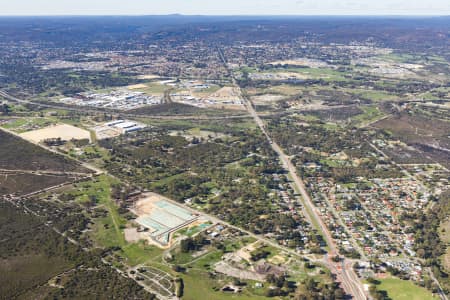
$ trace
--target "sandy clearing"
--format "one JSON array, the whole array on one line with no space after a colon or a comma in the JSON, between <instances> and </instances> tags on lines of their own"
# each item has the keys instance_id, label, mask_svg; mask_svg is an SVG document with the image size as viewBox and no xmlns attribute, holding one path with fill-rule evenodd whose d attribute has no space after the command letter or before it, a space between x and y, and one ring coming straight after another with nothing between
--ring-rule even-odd
<instances>
[{"instance_id":1,"label":"sandy clearing","mask_svg":"<svg viewBox=\"0 0 450 300\"><path fill-rule=\"evenodd\" d=\"M260 241L256 241L256 242L250 244L243 247L237 251L236 250L236 255L245 260L246 260L250 263L252 262L251 259L251 253L256 250L262 247L263 247L264 244Z\"/></svg>"},{"instance_id":2,"label":"sandy clearing","mask_svg":"<svg viewBox=\"0 0 450 300\"><path fill-rule=\"evenodd\" d=\"M286 260L283 256L279 255L276 255L272 257L273 258L268 259L268 262L273 264L276 265L280 265L285 263L286 261Z\"/></svg>"},{"instance_id":3,"label":"sandy clearing","mask_svg":"<svg viewBox=\"0 0 450 300\"><path fill-rule=\"evenodd\" d=\"M138 89L148 88L148 86L144 84L137 84L133 85L130 85L126 87L131 90Z\"/></svg>"},{"instance_id":4,"label":"sandy clearing","mask_svg":"<svg viewBox=\"0 0 450 300\"><path fill-rule=\"evenodd\" d=\"M305 57L305 59L285 60L275 61L270 63L270 64L275 65L284 65L301 66L305 66L313 68L322 67L327 67L328 65L326 62L318 60L310 59L306 59Z\"/></svg>"},{"instance_id":5,"label":"sandy clearing","mask_svg":"<svg viewBox=\"0 0 450 300\"><path fill-rule=\"evenodd\" d=\"M287 97L283 95L269 94L263 94L265 95L254 96L251 98L254 103L262 104L266 104L272 102L276 102L282 100L286 98Z\"/></svg>"},{"instance_id":6,"label":"sandy clearing","mask_svg":"<svg viewBox=\"0 0 450 300\"><path fill-rule=\"evenodd\" d=\"M146 239L146 237L141 235L142 234L137 231L137 228L126 228L124 231L125 239L128 243L132 243L137 242L143 239Z\"/></svg>"},{"instance_id":7,"label":"sandy clearing","mask_svg":"<svg viewBox=\"0 0 450 300\"><path fill-rule=\"evenodd\" d=\"M215 271L226 275L244 280L266 281L265 280L265 275L262 275L252 271L240 269L236 267L231 266L227 263L223 261L219 261L219 262L215 264Z\"/></svg>"},{"instance_id":8,"label":"sandy clearing","mask_svg":"<svg viewBox=\"0 0 450 300\"><path fill-rule=\"evenodd\" d=\"M241 111L245 111L245 107L244 105L234 104L207 104L206 107L214 109L223 110L223 109L230 110Z\"/></svg>"},{"instance_id":9,"label":"sandy clearing","mask_svg":"<svg viewBox=\"0 0 450 300\"><path fill-rule=\"evenodd\" d=\"M148 74L139 76L138 75L138 79L151 79L160 78L160 76L152 74Z\"/></svg>"},{"instance_id":10,"label":"sandy clearing","mask_svg":"<svg viewBox=\"0 0 450 300\"><path fill-rule=\"evenodd\" d=\"M134 206L134 210L137 215L140 216L151 214L154 209L154 203L161 200L165 200L165 198L157 195L155 194L147 194L146 197L137 201Z\"/></svg>"},{"instance_id":11,"label":"sandy clearing","mask_svg":"<svg viewBox=\"0 0 450 300\"><path fill-rule=\"evenodd\" d=\"M74 139L80 140L81 139L87 139L91 142L91 136L89 131L70 125L64 124L59 125L51 126L42 129L36 130L31 131L20 134L20 136L26 139L36 143L40 142L46 139L59 138L68 141Z\"/></svg>"},{"instance_id":12,"label":"sandy clearing","mask_svg":"<svg viewBox=\"0 0 450 300\"><path fill-rule=\"evenodd\" d=\"M213 93L207 97L206 98L218 101L233 100L240 99L241 94L240 93L239 89L238 89L234 87L224 87L219 90Z\"/></svg>"},{"instance_id":13,"label":"sandy clearing","mask_svg":"<svg viewBox=\"0 0 450 300\"><path fill-rule=\"evenodd\" d=\"M112 127L106 126L97 126L99 127L94 127L93 129L95 132L98 140L99 140L116 137L121 135L122 133L122 131L120 129Z\"/></svg>"},{"instance_id":14,"label":"sandy clearing","mask_svg":"<svg viewBox=\"0 0 450 300\"><path fill-rule=\"evenodd\" d=\"M293 72L279 72L274 74L278 75L281 79L297 78L295 79L308 79L310 76L307 74L301 74Z\"/></svg>"},{"instance_id":15,"label":"sandy clearing","mask_svg":"<svg viewBox=\"0 0 450 300\"><path fill-rule=\"evenodd\" d=\"M250 74L250 78L254 79L255 80L290 80L294 79L299 80L303 80L314 77L306 73L302 74L293 72L265 72L263 73L254 73Z\"/></svg>"}]
</instances>

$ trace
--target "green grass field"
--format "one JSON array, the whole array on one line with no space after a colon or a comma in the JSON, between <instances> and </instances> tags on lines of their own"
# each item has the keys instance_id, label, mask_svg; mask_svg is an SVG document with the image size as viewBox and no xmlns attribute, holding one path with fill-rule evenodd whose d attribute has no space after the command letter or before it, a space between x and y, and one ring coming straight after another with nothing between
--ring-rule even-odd
<instances>
[{"instance_id":1,"label":"green grass field","mask_svg":"<svg viewBox=\"0 0 450 300\"><path fill-rule=\"evenodd\" d=\"M276 85L263 88L257 88L253 90L251 94L261 95L266 94L273 94L277 95L290 96L298 94L302 92L303 91L303 87L285 84L280 84L282 85Z\"/></svg>"},{"instance_id":2,"label":"green grass field","mask_svg":"<svg viewBox=\"0 0 450 300\"><path fill-rule=\"evenodd\" d=\"M93 239L100 245L104 247L117 246L125 246L126 243L123 232L120 228L121 226L126 224L126 220L119 215L116 204L115 204L110 195L111 191L111 186L115 181L114 179L105 175L97 177L96 181L87 182L81 185L81 194L78 199L86 201L83 198L95 196L98 204L103 206L108 211L108 215L106 217L98 219L94 226L93 235Z\"/></svg>"},{"instance_id":3,"label":"green grass field","mask_svg":"<svg viewBox=\"0 0 450 300\"><path fill-rule=\"evenodd\" d=\"M213 85L206 88L204 89L194 90L194 94L201 97L204 97L214 93L221 89L222 87L217 85Z\"/></svg>"},{"instance_id":4,"label":"green grass field","mask_svg":"<svg viewBox=\"0 0 450 300\"><path fill-rule=\"evenodd\" d=\"M137 91L143 92L147 94L153 95L158 94L162 94L171 87L155 82L145 84L148 86L145 88L134 89Z\"/></svg>"},{"instance_id":5,"label":"green grass field","mask_svg":"<svg viewBox=\"0 0 450 300\"><path fill-rule=\"evenodd\" d=\"M352 118L352 121L358 123L370 122L376 120L384 115L383 112L378 109L378 107L372 106L365 106L360 108L365 112L362 114L357 115Z\"/></svg>"},{"instance_id":6,"label":"green grass field","mask_svg":"<svg viewBox=\"0 0 450 300\"><path fill-rule=\"evenodd\" d=\"M14 120L3 125L2 127L13 131L17 133L22 133L30 130L34 130L46 127L59 122L57 120L53 118L18 118Z\"/></svg>"},{"instance_id":7,"label":"green grass field","mask_svg":"<svg viewBox=\"0 0 450 300\"><path fill-rule=\"evenodd\" d=\"M377 290L383 291L387 292L389 297L393 300L429 300L438 299L438 297L434 297L429 291L424 288L418 286L411 282L392 277L384 279L380 280L381 284L377 286Z\"/></svg>"},{"instance_id":8,"label":"green grass field","mask_svg":"<svg viewBox=\"0 0 450 300\"><path fill-rule=\"evenodd\" d=\"M233 279L224 275L219 274L212 279L209 274L214 268L214 264L222 259L223 252L218 250L213 250L198 258L193 259L185 265L187 268L187 273L181 275L185 285L183 300L209 299L213 300L232 299L256 300L261 299L265 299L264 294L267 287L260 289L254 288L255 281L247 281L247 286L243 288L243 292L238 294L230 293L225 293L219 290L227 284L233 283ZM255 241L253 238L247 237L240 240L230 241L226 246L228 251L239 249L244 246Z\"/></svg>"},{"instance_id":9,"label":"green grass field","mask_svg":"<svg viewBox=\"0 0 450 300\"><path fill-rule=\"evenodd\" d=\"M367 99L369 99L373 101L394 100L398 99L399 98L395 95L393 95L383 91L373 90L367 90L363 91L357 92L358 95Z\"/></svg>"},{"instance_id":10,"label":"green grass field","mask_svg":"<svg viewBox=\"0 0 450 300\"><path fill-rule=\"evenodd\" d=\"M376 56L379 58L383 60L391 61L401 63L407 63L413 61L419 61L421 60L420 56L415 56L410 54L402 53L390 53L388 54Z\"/></svg>"},{"instance_id":11,"label":"green grass field","mask_svg":"<svg viewBox=\"0 0 450 300\"><path fill-rule=\"evenodd\" d=\"M120 246L119 254L125 258L125 263L131 266L143 263L161 254L162 250L152 245L148 245L143 241L135 243L128 243L125 239L123 229L127 222L119 213L116 203L111 198L111 185L118 182L116 180L105 175L97 177L97 180L84 183L77 186L77 190L71 193L77 196L75 200L81 203L89 201L89 197L95 196L97 200L97 204L104 207L108 212L106 217L96 219L91 236L99 246L106 247Z\"/></svg>"},{"instance_id":12,"label":"green grass field","mask_svg":"<svg viewBox=\"0 0 450 300\"><path fill-rule=\"evenodd\" d=\"M147 244L143 241L140 242L126 245L122 247L121 254L126 257L126 261L127 265L133 266L147 262L152 259L162 254L163 250L155 246Z\"/></svg>"},{"instance_id":13,"label":"green grass field","mask_svg":"<svg viewBox=\"0 0 450 300\"><path fill-rule=\"evenodd\" d=\"M268 299L263 296L264 289L261 289L256 292L249 288L244 288L243 292L238 294L221 292L213 289L220 289L225 285L233 282L231 278L222 277L220 280L210 278L207 272L196 269L190 269L187 275L182 276L185 286L183 300L190 300L204 299L213 300L235 299L244 300L251 300Z\"/></svg>"},{"instance_id":14,"label":"green grass field","mask_svg":"<svg viewBox=\"0 0 450 300\"><path fill-rule=\"evenodd\" d=\"M183 235L186 236L191 237L201 231L206 227L210 225L211 223L207 222L209 223L204 223L201 225L199 225L191 227L186 227L182 229L175 232L175 236Z\"/></svg>"}]
</instances>

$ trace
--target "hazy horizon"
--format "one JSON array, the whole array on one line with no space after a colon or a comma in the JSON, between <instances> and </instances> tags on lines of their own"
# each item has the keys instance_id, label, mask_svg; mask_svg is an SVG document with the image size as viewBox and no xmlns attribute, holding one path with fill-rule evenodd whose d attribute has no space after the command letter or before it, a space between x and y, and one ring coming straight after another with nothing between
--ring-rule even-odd
<instances>
[{"instance_id":1,"label":"hazy horizon","mask_svg":"<svg viewBox=\"0 0 450 300\"><path fill-rule=\"evenodd\" d=\"M116 0L98 0L94 1L86 0L71 1L37 0L15 0L2 3L1 16L126 16L172 15L177 14L189 16L445 16L450 15L450 6L447 0L433 0L429 1L417 0L381 0L377 1L367 0L325 0L321 1L313 0L283 0L273 1L251 0L242 1L230 0L222 2L198 0L180 0L164 1L156 0L151 2L144 0L134 0L127 2Z\"/></svg>"},{"instance_id":2,"label":"hazy horizon","mask_svg":"<svg viewBox=\"0 0 450 300\"><path fill-rule=\"evenodd\" d=\"M450 14L302 14L295 15L293 14L257 14L253 15L247 14L224 15L216 14L182 14L178 13L164 14L8 14L8 15L0 13L0 18L15 17L172 17L223 17L227 17L234 18L232 17L255 18L262 17L281 18L285 17L287 18L304 17L309 18L332 17L340 18L351 17L375 17L373 18L382 17L415 18L428 18L450 17Z\"/></svg>"}]
</instances>

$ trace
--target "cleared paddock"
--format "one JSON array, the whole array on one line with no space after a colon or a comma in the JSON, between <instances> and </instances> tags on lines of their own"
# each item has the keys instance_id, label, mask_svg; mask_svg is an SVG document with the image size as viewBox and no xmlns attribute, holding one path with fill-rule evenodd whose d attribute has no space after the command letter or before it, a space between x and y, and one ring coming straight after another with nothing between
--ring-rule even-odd
<instances>
[{"instance_id":1,"label":"cleared paddock","mask_svg":"<svg viewBox=\"0 0 450 300\"><path fill-rule=\"evenodd\" d=\"M65 124L50 126L45 128L36 130L30 131L20 134L20 136L27 140L37 143L42 141L46 139L54 139L59 138L63 140L69 141L73 139L79 140L83 139L87 139L91 142L91 136L89 131L71 125Z\"/></svg>"}]
</instances>

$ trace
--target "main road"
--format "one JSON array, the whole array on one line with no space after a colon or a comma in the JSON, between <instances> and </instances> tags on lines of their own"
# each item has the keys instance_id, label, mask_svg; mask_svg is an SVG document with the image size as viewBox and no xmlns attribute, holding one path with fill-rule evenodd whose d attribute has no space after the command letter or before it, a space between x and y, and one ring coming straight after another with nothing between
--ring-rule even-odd
<instances>
[{"instance_id":1,"label":"main road","mask_svg":"<svg viewBox=\"0 0 450 300\"><path fill-rule=\"evenodd\" d=\"M219 54L225 66L229 70L229 74L232 79L234 85L239 89L242 99L247 110L269 142L273 150L276 152L283 167L287 172L292 180L292 185L294 189L300 193L302 199L301 204L307 209L303 210L307 213L307 217L313 224L317 224L330 250L324 261L325 263L336 276L337 280L341 283L343 288L347 294L352 295L355 299L362 300L368 298L359 279L352 266L354 264L349 260L344 259L339 263L332 261L333 257L339 254L331 234L318 212L311 199L306 189L304 182L298 174L296 168L289 157L285 154L283 150L271 137L267 131L265 124L256 111L252 102L245 96L228 66L222 50L218 48Z\"/></svg>"},{"instance_id":2,"label":"main road","mask_svg":"<svg viewBox=\"0 0 450 300\"><path fill-rule=\"evenodd\" d=\"M330 249L329 253L330 259L326 260L326 263L337 277L337 280L341 282L344 289L347 293L353 296L357 299L367 299L366 295L362 286L353 270L352 266L345 262L345 258L342 262L342 267L337 265L331 260L331 256L335 256L339 253L330 232L317 211L307 191L303 181L298 174L296 168L293 164L288 156L284 152L280 146L271 138L266 129L264 123L257 113L252 104L248 99L243 96L244 103L249 113L254 119L263 133L267 138L272 148L277 154L283 167L288 173L292 180L292 184L295 190L299 192L303 201L301 204L306 207L307 217L314 223L318 224L319 228L323 235Z\"/></svg>"}]
</instances>

